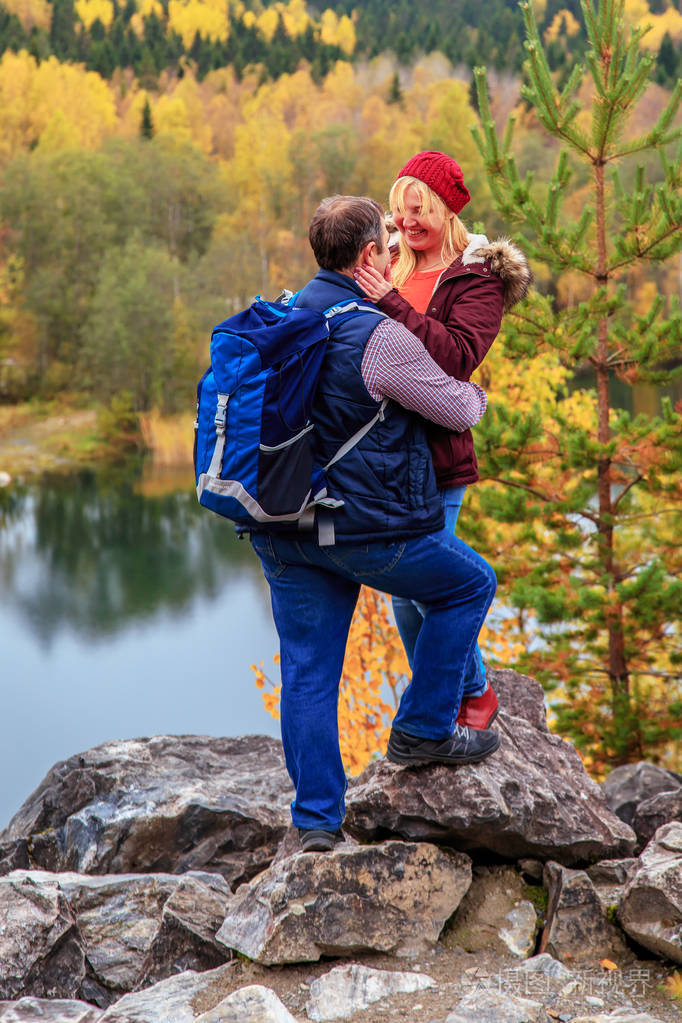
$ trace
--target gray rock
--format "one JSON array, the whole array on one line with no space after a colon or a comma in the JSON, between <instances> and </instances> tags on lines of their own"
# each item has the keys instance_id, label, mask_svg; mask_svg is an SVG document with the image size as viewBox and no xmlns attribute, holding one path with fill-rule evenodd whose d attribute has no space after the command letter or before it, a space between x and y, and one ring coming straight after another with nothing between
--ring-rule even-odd
<instances>
[{"instance_id":1,"label":"gray rock","mask_svg":"<svg viewBox=\"0 0 682 1023\"><path fill-rule=\"evenodd\" d=\"M445 1023L472 1023L472 1019L479 1023L539 1023L547 1019L541 1003L533 1000L497 992L475 990L467 993L447 1017Z\"/></svg>"},{"instance_id":2,"label":"gray rock","mask_svg":"<svg viewBox=\"0 0 682 1023\"><path fill-rule=\"evenodd\" d=\"M647 762L638 762L617 767L607 777L601 786L608 805L612 811L631 826L639 805L643 802L662 792L679 791L682 787L682 775Z\"/></svg>"},{"instance_id":3,"label":"gray rock","mask_svg":"<svg viewBox=\"0 0 682 1023\"><path fill-rule=\"evenodd\" d=\"M68 1000L49 1000L26 997L17 1001L9 1002L4 1001L0 1002L0 1023L98 1023L102 1015L102 1010L96 1007L80 1001Z\"/></svg>"},{"instance_id":4,"label":"gray rock","mask_svg":"<svg viewBox=\"0 0 682 1023\"><path fill-rule=\"evenodd\" d=\"M528 955L534 950L538 926L537 915L533 906L524 898L525 888L517 872L510 866L476 866L474 871L471 885L443 936L446 946L459 946L470 952L493 950L501 954L511 950L517 955ZM518 919L519 909L523 905L522 918Z\"/></svg>"},{"instance_id":5,"label":"gray rock","mask_svg":"<svg viewBox=\"0 0 682 1023\"><path fill-rule=\"evenodd\" d=\"M514 973L519 974L540 974L549 978L564 982L572 979L574 975L565 965L547 953L541 953L525 960L514 967Z\"/></svg>"},{"instance_id":6,"label":"gray rock","mask_svg":"<svg viewBox=\"0 0 682 1023\"><path fill-rule=\"evenodd\" d=\"M318 960L323 955L343 955L366 950L403 953L435 945L444 924L459 904L471 881L471 862L465 854L444 852L432 845L396 842L388 842L371 847L340 845L326 856L298 853L273 865L250 884L240 887L229 907L227 917L217 936L218 941L260 963L271 964Z\"/></svg>"},{"instance_id":7,"label":"gray rock","mask_svg":"<svg viewBox=\"0 0 682 1023\"><path fill-rule=\"evenodd\" d=\"M546 703L542 686L534 679L510 669L488 669L488 677L491 685L498 698L500 708L508 717L521 717L540 731L548 731L546 716Z\"/></svg>"},{"instance_id":8,"label":"gray rock","mask_svg":"<svg viewBox=\"0 0 682 1023\"><path fill-rule=\"evenodd\" d=\"M682 823L671 823L660 828L653 839L641 854L638 867L625 888L619 910L619 920L626 933L641 945L658 955L682 964Z\"/></svg>"},{"instance_id":9,"label":"gray rock","mask_svg":"<svg viewBox=\"0 0 682 1023\"><path fill-rule=\"evenodd\" d=\"M620 860L605 860L587 867L586 872L593 883L598 887L621 887L625 885L638 863L637 858L628 858Z\"/></svg>"},{"instance_id":10,"label":"gray rock","mask_svg":"<svg viewBox=\"0 0 682 1023\"><path fill-rule=\"evenodd\" d=\"M409 993L434 987L434 980L422 973L378 970L355 964L336 967L313 982L310 987L310 998L306 1006L306 1011L309 1018L315 1021L329 1021L347 1018L377 1001L386 999L397 993Z\"/></svg>"},{"instance_id":11,"label":"gray rock","mask_svg":"<svg viewBox=\"0 0 682 1023\"><path fill-rule=\"evenodd\" d=\"M466 850L489 850L507 859L530 858L552 859L573 867L606 858L621 858L632 853L636 840L633 831L609 810L599 787L589 778L574 747L522 717L513 717L503 710L494 724L501 737L500 749L479 764L456 767L437 765L396 767L383 760L370 765L352 785L348 795L347 827L359 840L372 841L391 834L412 841L429 841ZM506 672L513 677L519 703L523 703L522 693L539 685L519 674Z\"/></svg>"},{"instance_id":12,"label":"gray rock","mask_svg":"<svg viewBox=\"0 0 682 1023\"><path fill-rule=\"evenodd\" d=\"M166 978L173 973L191 970L208 970L218 967L229 958L223 945L217 941L215 936L225 916L229 898L229 888L221 875L197 874L185 874L164 905L158 928L144 958L136 986L143 987Z\"/></svg>"},{"instance_id":13,"label":"gray rock","mask_svg":"<svg viewBox=\"0 0 682 1023\"><path fill-rule=\"evenodd\" d=\"M518 905L514 907L506 914L505 921L499 932L499 936L507 947L514 955L525 958L531 955L535 948L538 929L538 919L534 905L528 901L522 900Z\"/></svg>"},{"instance_id":14,"label":"gray rock","mask_svg":"<svg viewBox=\"0 0 682 1023\"><path fill-rule=\"evenodd\" d=\"M30 995L40 998L78 999L87 973L83 941L73 913L64 894L56 883L37 883L31 876L20 874L1 879L0 890L0 999L17 999Z\"/></svg>"},{"instance_id":15,"label":"gray rock","mask_svg":"<svg viewBox=\"0 0 682 1023\"><path fill-rule=\"evenodd\" d=\"M29 864L48 870L96 874L169 872L174 873L203 869L221 873L233 887L256 874L270 862L289 823L288 806L292 793L279 742L265 736L218 738L202 736L159 736L151 738L107 743L55 765L0 835L5 872L28 856Z\"/></svg>"},{"instance_id":16,"label":"gray rock","mask_svg":"<svg viewBox=\"0 0 682 1023\"><path fill-rule=\"evenodd\" d=\"M621 956L627 948L622 933L608 917L607 908L602 902L596 889L586 872L568 869L550 861L545 867L544 882L549 894L546 925L540 943L539 952L548 952L555 958L570 962L591 961Z\"/></svg>"},{"instance_id":17,"label":"gray rock","mask_svg":"<svg viewBox=\"0 0 682 1023\"><path fill-rule=\"evenodd\" d=\"M104 1007L121 994L187 967L204 970L225 962L228 956L224 947L216 942L214 936L224 916L230 895L228 886L220 875L123 875L96 877L71 873L54 874L38 871L18 871L0 879L0 902L5 908L9 925L0 934L0 997L10 997L28 993L37 997L81 998ZM40 926L36 927L36 907L41 906ZM49 990L45 987L48 974L50 978Z\"/></svg>"},{"instance_id":18,"label":"gray rock","mask_svg":"<svg viewBox=\"0 0 682 1023\"><path fill-rule=\"evenodd\" d=\"M643 849L654 836L658 829L668 823L682 822L682 786L674 791L662 792L642 801L636 808L632 822L632 826L638 838L638 848Z\"/></svg>"},{"instance_id":19,"label":"gray rock","mask_svg":"<svg viewBox=\"0 0 682 1023\"><path fill-rule=\"evenodd\" d=\"M290 1013L272 990L261 985L252 985L238 989L213 1008L197 1017L195 1023L297 1023L296 1018Z\"/></svg>"},{"instance_id":20,"label":"gray rock","mask_svg":"<svg viewBox=\"0 0 682 1023\"><path fill-rule=\"evenodd\" d=\"M543 874L544 864L542 861L528 858L523 858L518 861L518 867L523 874L531 881L541 883Z\"/></svg>"},{"instance_id":21,"label":"gray rock","mask_svg":"<svg viewBox=\"0 0 682 1023\"><path fill-rule=\"evenodd\" d=\"M230 985L232 978L232 964L227 964L216 969L200 973L187 971L159 982L147 989L125 995L109 1008L97 1023L193 1023L200 1015L216 1005L225 997L225 988ZM208 1001L208 1007L202 1004Z\"/></svg>"}]
</instances>

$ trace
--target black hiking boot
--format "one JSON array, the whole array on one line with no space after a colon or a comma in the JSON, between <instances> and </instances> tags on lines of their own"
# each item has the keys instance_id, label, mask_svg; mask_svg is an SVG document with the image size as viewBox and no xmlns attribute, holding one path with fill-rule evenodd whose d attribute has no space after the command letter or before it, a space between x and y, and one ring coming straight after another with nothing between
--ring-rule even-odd
<instances>
[{"instance_id":1,"label":"black hiking boot","mask_svg":"<svg viewBox=\"0 0 682 1023\"><path fill-rule=\"evenodd\" d=\"M499 734L491 729L476 730L456 724L453 734L448 738L441 740L426 739L413 736L393 728L390 736L386 755L388 760L397 764L412 764L441 763L453 765L475 763L482 760L494 752L499 747Z\"/></svg>"},{"instance_id":2,"label":"black hiking boot","mask_svg":"<svg viewBox=\"0 0 682 1023\"><path fill-rule=\"evenodd\" d=\"M298 828L301 850L304 852L328 852L334 849L335 846L345 841L345 835L341 829L333 832L321 829L308 829Z\"/></svg>"}]
</instances>

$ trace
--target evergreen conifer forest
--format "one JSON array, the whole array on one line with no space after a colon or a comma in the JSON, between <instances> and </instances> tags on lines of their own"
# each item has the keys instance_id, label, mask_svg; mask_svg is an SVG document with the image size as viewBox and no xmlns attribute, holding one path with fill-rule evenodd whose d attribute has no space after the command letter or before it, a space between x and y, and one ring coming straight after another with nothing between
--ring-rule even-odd
<instances>
[{"instance_id":1,"label":"evergreen conifer forest","mask_svg":"<svg viewBox=\"0 0 682 1023\"><path fill-rule=\"evenodd\" d=\"M531 259L536 284L530 298L510 316L477 378L489 393L490 411L476 429L481 483L472 489L461 533L495 565L502 613L488 622L483 647L491 662L527 670L546 684L558 731L574 741L597 777L614 764L645 758L682 770L682 587L681 226L680 171L682 14L674 0L488 0L332 2L329 6L219 0L6 0L0 4L0 409L96 406L108 443L128 443L142 417L190 416L211 326L251 300L301 286L315 271L306 236L310 217L321 197L337 192L370 195L385 203L397 170L419 149L445 150L460 162L473 199L462 215L469 228L513 237ZM388 622L370 597L363 601L350 648L346 714L348 735L362 726L367 757L381 742L386 722L373 714L387 669L393 689L405 683ZM620 408L612 399L615 386L657 388L647 407Z\"/></svg>"}]
</instances>

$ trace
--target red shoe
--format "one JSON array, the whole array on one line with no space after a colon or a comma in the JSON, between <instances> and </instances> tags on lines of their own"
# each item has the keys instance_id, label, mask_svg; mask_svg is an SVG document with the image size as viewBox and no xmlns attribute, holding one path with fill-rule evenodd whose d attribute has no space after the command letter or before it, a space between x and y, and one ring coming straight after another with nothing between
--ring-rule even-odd
<instances>
[{"instance_id":1,"label":"red shoe","mask_svg":"<svg viewBox=\"0 0 682 1023\"><path fill-rule=\"evenodd\" d=\"M492 688L489 686L480 697L463 698L457 718L457 723L477 730L489 728L498 713L498 700Z\"/></svg>"}]
</instances>

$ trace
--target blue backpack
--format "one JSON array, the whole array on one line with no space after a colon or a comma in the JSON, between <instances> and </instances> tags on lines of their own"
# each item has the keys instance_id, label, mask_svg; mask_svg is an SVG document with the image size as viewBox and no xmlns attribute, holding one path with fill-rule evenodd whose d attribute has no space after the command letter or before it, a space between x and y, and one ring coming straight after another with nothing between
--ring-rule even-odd
<instances>
[{"instance_id":1,"label":"blue backpack","mask_svg":"<svg viewBox=\"0 0 682 1023\"><path fill-rule=\"evenodd\" d=\"M299 307L283 302L267 302L258 297L249 307L213 328L210 351L211 364L198 383L194 457L199 504L237 523L238 530L291 527L312 530L318 508L330 511L318 524L319 543L333 543L332 510L344 503L327 497L325 471L355 445L383 415L386 398L375 416L347 441L324 467L314 464L311 414L319 375L331 330L350 317L369 312L385 317L376 307L351 300L322 311Z\"/></svg>"}]
</instances>

